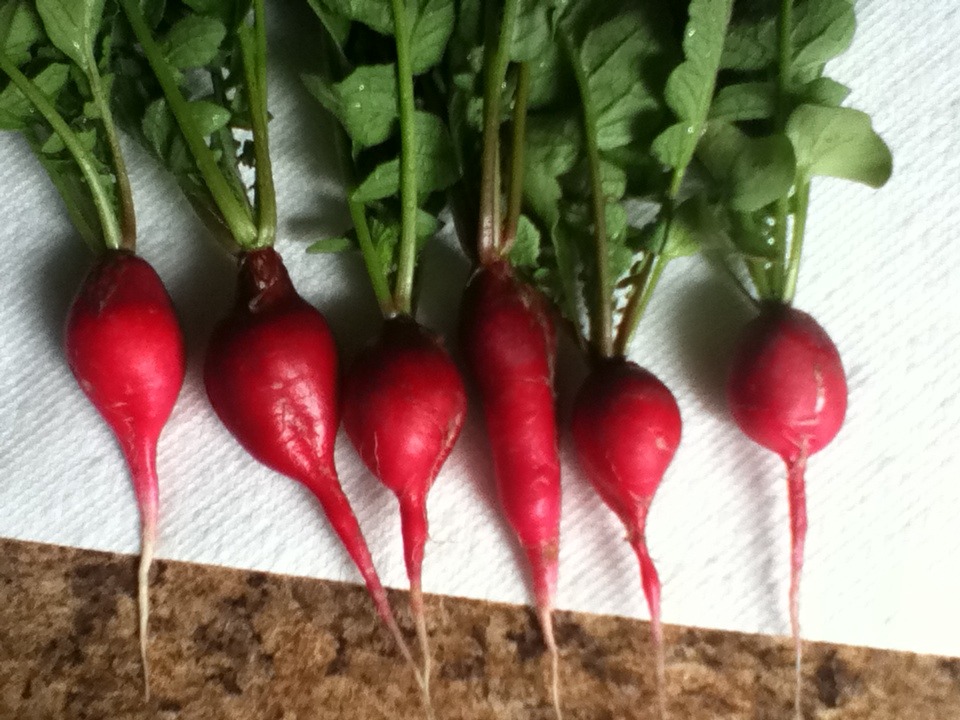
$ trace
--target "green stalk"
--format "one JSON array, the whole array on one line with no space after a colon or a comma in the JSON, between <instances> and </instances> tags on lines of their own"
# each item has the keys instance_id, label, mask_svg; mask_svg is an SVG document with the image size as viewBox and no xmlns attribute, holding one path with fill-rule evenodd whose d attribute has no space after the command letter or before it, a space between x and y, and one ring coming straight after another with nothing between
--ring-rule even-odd
<instances>
[{"instance_id":1,"label":"green stalk","mask_svg":"<svg viewBox=\"0 0 960 720\"><path fill-rule=\"evenodd\" d=\"M215 156L193 124L188 103L184 97L171 70L145 21L137 0L119 0L126 16L160 85L198 169L236 243L243 248L252 248L257 245L258 229L253 220L251 209L245 197L241 200L233 192L218 166Z\"/></svg>"},{"instance_id":2,"label":"green stalk","mask_svg":"<svg viewBox=\"0 0 960 720\"><path fill-rule=\"evenodd\" d=\"M792 0L781 0L781 4L778 22L778 56L777 101L775 121L777 130L783 132L786 126L789 107L789 94L791 83L792 54L793 6ZM767 274L768 285L778 297L783 298L785 294L785 260L788 230L787 226L790 212L789 197L784 197L777 201L775 213L774 240L778 254L783 260L773 266Z\"/></svg>"},{"instance_id":3,"label":"green stalk","mask_svg":"<svg viewBox=\"0 0 960 720\"><path fill-rule=\"evenodd\" d=\"M613 351L616 356L625 356L628 349L629 343L650 300L657 284L667 263L667 258L661 254L647 255L644 259L642 269L630 295L622 317L615 342Z\"/></svg>"},{"instance_id":4,"label":"green stalk","mask_svg":"<svg viewBox=\"0 0 960 720\"><path fill-rule=\"evenodd\" d=\"M416 234L416 224L418 207L416 153L417 148L414 122L415 112L412 64L410 54L410 29L404 0L391 0L394 21L397 56L401 150L400 173L401 215L401 232L397 273L394 291L394 304L399 312L410 314L412 307L412 301L417 239Z\"/></svg>"},{"instance_id":5,"label":"green stalk","mask_svg":"<svg viewBox=\"0 0 960 720\"><path fill-rule=\"evenodd\" d=\"M568 37L563 36L563 44L570 61L581 98L582 118L592 194L592 207L594 218L594 240L597 280L597 295L591 314L591 341L603 357L610 357L614 351L612 297L605 217L606 200L602 189L602 175L599 152L596 140L597 134L597 123L587 77L582 65L577 61L574 50Z\"/></svg>"},{"instance_id":6,"label":"green stalk","mask_svg":"<svg viewBox=\"0 0 960 720\"><path fill-rule=\"evenodd\" d=\"M513 117L511 143L511 154L507 210L502 239L504 253L508 252L515 239L520 215L523 196L524 166L525 135L530 83L530 72L529 63L519 63Z\"/></svg>"},{"instance_id":7,"label":"green stalk","mask_svg":"<svg viewBox=\"0 0 960 720\"><path fill-rule=\"evenodd\" d=\"M372 287L382 314L388 318L397 313L389 288L389 284L372 239L368 224L364 205L354 200L349 196L353 188L348 187L348 206L357 236L362 256L368 272Z\"/></svg>"},{"instance_id":8,"label":"green stalk","mask_svg":"<svg viewBox=\"0 0 960 720\"><path fill-rule=\"evenodd\" d=\"M795 296L804 236L810 197L810 183L809 179L804 179L797 187L795 199L796 205L790 247L789 258L782 296L784 302L789 304L793 302Z\"/></svg>"},{"instance_id":9,"label":"green stalk","mask_svg":"<svg viewBox=\"0 0 960 720\"><path fill-rule=\"evenodd\" d=\"M83 147L79 139L50 101L12 62L4 52L0 49L0 71L4 72L44 118L59 136L77 163L87 183L100 220L103 244L109 249L118 250L123 247L123 238L114 207L101 182L92 157Z\"/></svg>"},{"instance_id":10,"label":"green stalk","mask_svg":"<svg viewBox=\"0 0 960 720\"><path fill-rule=\"evenodd\" d=\"M255 202L258 230L256 247L268 247L273 245L276 236L277 222L276 197L269 151L267 101L265 65L261 56L262 38L266 35L263 12L263 0L256 0L253 28L244 24L238 30L245 82L250 101L250 109L255 161Z\"/></svg>"},{"instance_id":11,"label":"green stalk","mask_svg":"<svg viewBox=\"0 0 960 720\"><path fill-rule=\"evenodd\" d=\"M500 144L499 140L500 112L500 95L509 59L509 52L519 5L519 0L505 0L496 47L491 57L490 52L489 33L484 54L485 85L483 108L483 136L482 169L480 196L480 212L477 243L480 262L485 265L494 261L502 254L500 203L501 184L500 179Z\"/></svg>"},{"instance_id":12,"label":"green stalk","mask_svg":"<svg viewBox=\"0 0 960 720\"><path fill-rule=\"evenodd\" d=\"M110 106L95 59L91 53L87 59L88 70L87 75L89 80L94 101L98 108L110 150L117 187L117 197L120 214L121 243L123 248L132 252L136 249L137 231L136 218L131 187L115 124L111 113Z\"/></svg>"}]
</instances>

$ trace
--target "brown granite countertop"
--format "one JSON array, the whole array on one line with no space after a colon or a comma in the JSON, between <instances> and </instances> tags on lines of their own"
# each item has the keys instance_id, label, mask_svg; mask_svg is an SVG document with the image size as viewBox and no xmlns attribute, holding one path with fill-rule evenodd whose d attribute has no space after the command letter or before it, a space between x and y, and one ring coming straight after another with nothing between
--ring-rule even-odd
<instances>
[{"instance_id":1,"label":"brown granite countertop","mask_svg":"<svg viewBox=\"0 0 960 720\"><path fill-rule=\"evenodd\" d=\"M0 539L0 719L5 720L128 720L154 718L161 720L262 720L418 718L424 717L410 672L376 619L363 589L354 585L158 560L152 581L152 699L143 701L137 640L134 589L136 560L132 557ZM545 687L549 669L532 613L526 608L432 595L428 600L429 623L438 670L432 688L438 720L546 720L553 717ZM792 650L785 639L667 626L667 672L671 717L711 720L790 720L792 716ZM952 720L960 718L960 660L810 643L804 665L805 717L820 720ZM654 719L655 713L647 624L627 619L562 612L557 616L565 720ZM405 607L405 594L394 591L391 598L398 610Z\"/></svg>"}]
</instances>

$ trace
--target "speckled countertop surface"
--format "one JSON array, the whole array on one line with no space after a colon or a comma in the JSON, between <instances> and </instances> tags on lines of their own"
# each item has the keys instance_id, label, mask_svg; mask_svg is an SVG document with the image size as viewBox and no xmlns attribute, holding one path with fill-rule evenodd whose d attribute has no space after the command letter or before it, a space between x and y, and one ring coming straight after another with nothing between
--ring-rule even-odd
<instances>
[{"instance_id":1,"label":"speckled countertop surface","mask_svg":"<svg viewBox=\"0 0 960 720\"><path fill-rule=\"evenodd\" d=\"M152 699L142 699L134 598L135 558L124 556L0 539L0 716L3 720L108 719L259 720L421 718L423 714L410 673L375 618L362 588L352 585L173 562L157 561L152 588ZM546 719L553 717L544 688L549 669L531 612L524 608L453 598L429 597L428 613L438 670L433 693L437 717L464 720ZM821 720L950 720L960 717L960 660L810 643L804 664L806 717ZM792 654L786 640L669 626L667 665L671 717L716 720L789 720L792 716ZM558 612L557 633L562 655L562 685L566 720L654 719L647 624L618 618ZM391 595L397 609L406 605L400 592Z\"/></svg>"}]
</instances>

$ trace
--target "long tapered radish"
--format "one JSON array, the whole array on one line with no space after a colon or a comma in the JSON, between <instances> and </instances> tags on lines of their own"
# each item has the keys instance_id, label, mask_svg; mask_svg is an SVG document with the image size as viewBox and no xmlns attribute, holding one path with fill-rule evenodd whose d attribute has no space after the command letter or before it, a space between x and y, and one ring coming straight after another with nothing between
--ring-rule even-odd
<instances>
[{"instance_id":1,"label":"long tapered radish","mask_svg":"<svg viewBox=\"0 0 960 720\"><path fill-rule=\"evenodd\" d=\"M760 315L746 326L739 341L733 360L727 388L728 403L736 423L752 440L778 454L786 464L791 530L791 578L789 595L791 630L795 648L795 711L799 718L801 711L801 678L802 646L799 616L799 598L807 524L805 489L805 471L808 458L828 445L838 433L845 418L848 397L846 378L838 350L824 329L807 313L779 303L767 303L762 306Z\"/></svg>"},{"instance_id":2,"label":"long tapered radish","mask_svg":"<svg viewBox=\"0 0 960 720\"><path fill-rule=\"evenodd\" d=\"M218 324L210 341L203 375L208 396L220 420L251 455L268 467L305 485L318 499L328 519L361 574L380 617L390 631L421 683L420 676L394 615L358 523L339 482L333 459L334 442L340 418L338 404L338 357L332 336L323 316L297 293L278 253L270 247L244 253L240 260L236 303L231 313Z\"/></svg>"},{"instance_id":3,"label":"long tapered radish","mask_svg":"<svg viewBox=\"0 0 960 720\"><path fill-rule=\"evenodd\" d=\"M560 717L558 651L554 637L552 615L558 572L561 489L553 380L556 350L556 331L546 301L540 293L516 278L510 266L501 261L482 266L472 277L465 292L461 318L462 341L467 361L480 393L493 460L500 505L529 562L538 614L552 663L552 696L556 712Z\"/></svg>"},{"instance_id":4,"label":"long tapered radish","mask_svg":"<svg viewBox=\"0 0 960 720\"><path fill-rule=\"evenodd\" d=\"M127 251L108 251L89 272L69 310L65 331L65 347L69 366L81 388L113 431L129 465L141 518L141 557L138 578L139 633L145 692L149 698L148 631L149 615L149 574L156 543L159 495L156 468L156 453L159 436L170 415L184 379L185 355L182 333L169 296L160 278L147 262Z\"/></svg>"},{"instance_id":5,"label":"long tapered radish","mask_svg":"<svg viewBox=\"0 0 960 720\"><path fill-rule=\"evenodd\" d=\"M651 615L651 626L657 665L658 700L661 717L666 715L665 668L660 603L661 588L659 578L646 544L646 520L651 503L681 440L681 417L675 398L667 387L654 375L633 362L619 357L600 360L578 392L572 416L572 432L578 459L587 477L607 504L619 517L627 529L628 539L638 558L643 589Z\"/></svg>"},{"instance_id":6,"label":"long tapered radish","mask_svg":"<svg viewBox=\"0 0 960 720\"><path fill-rule=\"evenodd\" d=\"M424 614L421 579L424 548L428 534L426 503L427 494L460 434L466 414L466 393L458 370L437 336L405 314L385 321L380 337L356 358L344 382L344 428L363 461L373 474L397 496L400 508L406 567L410 584L410 602L424 658L424 681L429 687L430 655Z\"/></svg>"}]
</instances>

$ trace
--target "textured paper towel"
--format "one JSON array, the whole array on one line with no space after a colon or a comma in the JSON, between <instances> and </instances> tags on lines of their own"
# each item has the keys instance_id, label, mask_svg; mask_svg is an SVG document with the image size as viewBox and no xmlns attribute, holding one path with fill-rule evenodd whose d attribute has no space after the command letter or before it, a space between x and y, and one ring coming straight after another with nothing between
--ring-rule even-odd
<instances>
[{"instance_id":1,"label":"textured paper towel","mask_svg":"<svg viewBox=\"0 0 960 720\"><path fill-rule=\"evenodd\" d=\"M851 393L849 418L838 440L809 463L810 532L803 604L804 632L809 638L960 655L960 531L960 302L960 248L954 223L960 214L960 164L956 120L960 112L960 7L938 0L909 4L878 0L858 3L860 27L854 49L833 67L833 74L856 89L849 102L868 111L895 153L895 176L880 193L842 182L817 181L797 304L813 311L838 343L848 369ZM749 311L696 259L670 265L632 352L676 391L685 420L683 444L653 507L648 535L663 578L666 622L772 633L786 633L787 533L784 473L779 461L747 442L724 417L721 394L723 367L734 335ZM63 361L59 334L67 305L89 261L41 170L17 137L0 135L0 229L4 250L0 260L0 535L132 553L137 547L137 514L121 458L108 431L76 387ZM171 183L132 147L131 164L140 223L141 250L166 280L187 328L191 364L183 394L161 443L161 556L347 580L358 578L305 490L252 462L222 428L204 401L198 367L207 332L231 301L233 268L202 231ZM295 72L310 56L288 42L275 44L271 76L272 140L281 217L281 249L303 294L327 313L348 358L376 330L377 310L356 260L305 256L304 243L347 225L316 108L298 87ZM475 411L429 499L432 530L423 580L428 591L521 602L529 597L511 538L496 514L482 429ZM616 519L584 485L564 437L564 507L559 607L644 617L637 571ZM395 500L367 474L341 435L336 460L385 582L405 586ZM422 271L425 321L449 332L467 267L449 242L429 245ZM561 365L561 400L567 402L583 371L573 357ZM296 19L273 17L274 33L289 31Z\"/></svg>"}]
</instances>

